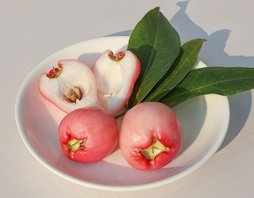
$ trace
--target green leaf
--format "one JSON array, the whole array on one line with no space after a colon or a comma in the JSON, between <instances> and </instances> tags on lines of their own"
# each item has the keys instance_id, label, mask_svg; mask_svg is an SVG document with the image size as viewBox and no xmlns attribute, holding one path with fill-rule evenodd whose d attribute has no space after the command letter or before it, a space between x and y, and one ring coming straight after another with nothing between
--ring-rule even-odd
<instances>
[{"instance_id":1,"label":"green leaf","mask_svg":"<svg viewBox=\"0 0 254 198\"><path fill-rule=\"evenodd\" d=\"M166 73L169 69L175 60L179 53L180 49L180 38L176 30L172 27L167 19L163 15L159 10L159 8L155 8L147 13L138 23L135 27L130 37L128 45L128 49L134 53L139 59L141 63L141 70L139 78L135 84L133 92L131 97L129 101L129 108L140 102L145 98L152 89Z\"/></svg>"},{"instance_id":2,"label":"green leaf","mask_svg":"<svg viewBox=\"0 0 254 198\"><path fill-rule=\"evenodd\" d=\"M145 99L144 101L158 101L170 91L179 84L195 65L197 61L200 50L205 40L203 39L195 39L185 43L181 48L180 53L177 58L173 65L162 79L153 89Z\"/></svg>"},{"instance_id":3,"label":"green leaf","mask_svg":"<svg viewBox=\"0 0 254 198\"><path fill-rule=\"evenodd\" d=\"M196 96L213 93L216 94L228 96L228 95L232 95L254 88L254 68L234 67L226 68L228 67L204 67L206 68L195 69L191 71L181 83L164 97L159 101L170 106L174 106L184 101Z\"/></svg>"}]
</instances>

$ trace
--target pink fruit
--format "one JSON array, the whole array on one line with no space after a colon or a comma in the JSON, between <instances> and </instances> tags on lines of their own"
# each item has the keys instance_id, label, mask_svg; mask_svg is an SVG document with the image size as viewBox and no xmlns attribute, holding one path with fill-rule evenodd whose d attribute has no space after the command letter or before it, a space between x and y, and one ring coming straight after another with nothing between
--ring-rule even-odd
<instances>
[{"instance_id":1,"label":"pink fruit","mask_svg":"<svg viewBox=\"0 0 254 198\"><path fill-rule=\"evenodd\" d=\"M47 73L42 74L39 81L39 88L42 95L52 103L62 110L67 113L79 108L88 107L100 107L98 100L97 94L97 90L95 77L91 69L84 63L80 61L76 60L66 59L58 62L58 67L53 68Z\"/></svg>"},{"instance_id":2,"label":"pink fruit","mask_svg":"<svg viewBox=\"0 0 254 198\"><path fill-rule=\"evenodd\" d=\"M179 152L181 145L182 140L181 133L181 128L180 123L174 111L165 105L161 103L157 102L145 102L139 104L135 106L127 112L123 119L121 127L120 136L120 148L125 158L131 166L138 169L145 170L151 170L158 169L162 167L170 162L176 157Z\"/></svg>"},{"instance_id":3,"label":"pink fruit","mask_svg":"<svg viewBox=\"0 0 254 198\"><path fill-rule=\"evenodd\" d=\"M106 50L96 61L92 69L93 69L96 78L98 90L98 95L101 102L106 112L110 113L110 114L114 115L120 112L126 104L127 104L133 90L134 84L139 76L140 70L140 63L138 59L135 54L130 51L124 51L118 52L116 57L111 50Z\"/></svg>"},{"instance_id":4,"label":"pink fruit","mask_svg":"<svg viewBox=\"0 0 254 198\"><path fill-rule=\"evenodd\" d=\"M118 142L118 134L117 123L115 119L110 115L99 109L93 108L80 108L82 109L75 110L65 116L61 122L59 126L59 135L61 147L65 155L70 159L75 161L87 163L94 162L101 160L112 152L115 148Z\"/></svg>"}]
</instances>

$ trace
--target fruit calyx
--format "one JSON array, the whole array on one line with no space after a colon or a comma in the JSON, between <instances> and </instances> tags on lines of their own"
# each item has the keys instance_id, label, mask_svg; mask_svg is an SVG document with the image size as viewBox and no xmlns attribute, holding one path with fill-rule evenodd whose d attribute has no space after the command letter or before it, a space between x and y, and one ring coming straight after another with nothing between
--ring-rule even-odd
<instances>
[{"instance_id":1,"label":"fruit calyx","mask_svg":"<svg viewBox=\"0 0 254 198\"><path fill-rule=\"evenodd\" d=\"M110 59L116 61L116 62L122 60L120 59L124 59L123 58L125 55L126 54L122 51L118 52L116 56L114 54L112 51L109 51L108 55Z\"/></svg>"},{"instance_id":2,"label":"fruit calyx","mask_svg":"<svg viewBox=\"0 0 254 198\"><path fill-rule=\"evenodd\" d=\"M58 67L54 67L47 73L47 77L50 78L56 78L61 74L62 70L63 69L61 64L58 64Z\"/></svg>"},{"instance_id":3,"label":"fruit calyx","mask_svg":"<svg viewBox=\"0 0 254 198\"><path fill-rule=\"evenodd\" d=\"M84 147L83 142L84 144L84 140L80 140L73 138L67 142L67 146L68 150L72 153L76 152L78 149L83 149Z\"/></svg>"},{"instance_id":4,"label":"fruit calyx","mask_svg":"<svg viewBox=\"0 0 254 198\"><path fill-rule=\"evenodd\" d=\"M139 151L146 159L150 161L150 163L153 163L155 158L161 153L165 151L169 152L170 148L166 147L155 137L153 137L153 143L148 147L144 149L139 149Z\"/></svg>"}]
</instances>

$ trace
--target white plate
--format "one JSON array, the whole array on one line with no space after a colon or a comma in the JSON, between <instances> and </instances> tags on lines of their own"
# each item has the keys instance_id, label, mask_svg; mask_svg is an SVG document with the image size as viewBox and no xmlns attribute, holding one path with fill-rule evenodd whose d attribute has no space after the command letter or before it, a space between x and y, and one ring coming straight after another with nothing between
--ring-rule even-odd
<instances>
[{"instance_id":1,"label":"white plate","mask_svg":"<svg viewBox=\"0 0 254 198\"><path fill-rule=\"evenodd\" d=\"M31 73L27 76L20 89L17 97L16 106L16 122L22 138L27 148L38 161L50 170L68 180L81 185L98 189L122 191L145 189L164 185L183 177L195 170L207 161L217 150L221 144L226 134L229 122L229 107L227 97L215 95L209 95L195 98L181 104L174 108L182 123L183 129L183 146L180 155L171 163L159 170L149 172L136 170L130 167L123 158L120 151L118 150L100 162L92 164L83 164L71 161L62 155L57 132L58 124L65 114L43 98L38 89L38 80L41 74L56 65L60 59L73 58L84 60L87 64L92 65L97 56L108 48L117 51L121 49L125 49L128 42L128 37L105 37L79 43L66 48L54 54L35 67ZM205 66L200 61L199 66Z\"/></svg>"}]
</instances>

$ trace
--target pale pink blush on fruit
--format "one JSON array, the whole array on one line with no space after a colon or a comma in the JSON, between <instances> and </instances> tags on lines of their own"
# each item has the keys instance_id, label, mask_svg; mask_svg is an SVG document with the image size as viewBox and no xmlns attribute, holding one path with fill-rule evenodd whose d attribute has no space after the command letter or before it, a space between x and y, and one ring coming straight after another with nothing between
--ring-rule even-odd
<instances>
[{"instance_id":1,"label":"pale pink blush on fruit","mask_svg":"<svg viewBox=\"0 0 254 198\"><path fill-rule=\"evenodd\" d=\"M165 105L161 103L157 102L144 102L146 103L141 103L135 106L127 112L123 119L121 127L120 136L120 148L125 158L131 166L138 169L145 170L152 170L160 168L164 166L170 162L176 157L180 150L182 141L181 126L179 121L174 111Z\"/></svg>"},{"instance_id":2,"label":"pale pink blush on fruit","mask_svg":"<svg viewBox=\"0 0 254 198\"><path fill-rule=\"evenodd\" d=\"M96 61L92 69L95 75L98 89L98 95L101 102L106 112L114 115L120 112L127 103L132 93L134 85L139 75L140 71L140 63L138 59L135 54L128 50L119 52L115 56L112 51L106 50Z\"/></svg>"},{"instance_id":3,"label":"pale pink blush on fruit","mask_svg":"<svg viewBox=\"0 0 254 198\"><path fill-rule=\"evenodd\" d=\"M44 97L57 106L58 108L67 113L76 109L86 107L101 107L97 95L97 89L95 77L93 73L89 67L84 63L80 61L76 60L69 59L65 59L58 62L58 67L52 69L47 73L42 74L39 81L39 87L40 91Z\"/></svg>"},{"instance_id":4,"label":"pale pink blush on fruit","mask_svg":"<svg viewBox=\"0 0 254 198\"><path fill-rule=\"evenodd\" d=\"M70 159L76 161L85 163L89 163L96 162L101 160L112 152L115 148L118 142L118 132L117 123L114 117L104 112L103 110L94 108L80 108L69 113L64 117L59 126L58 130L61 147L65 155Z\"/></svg>"}]
</instances>

